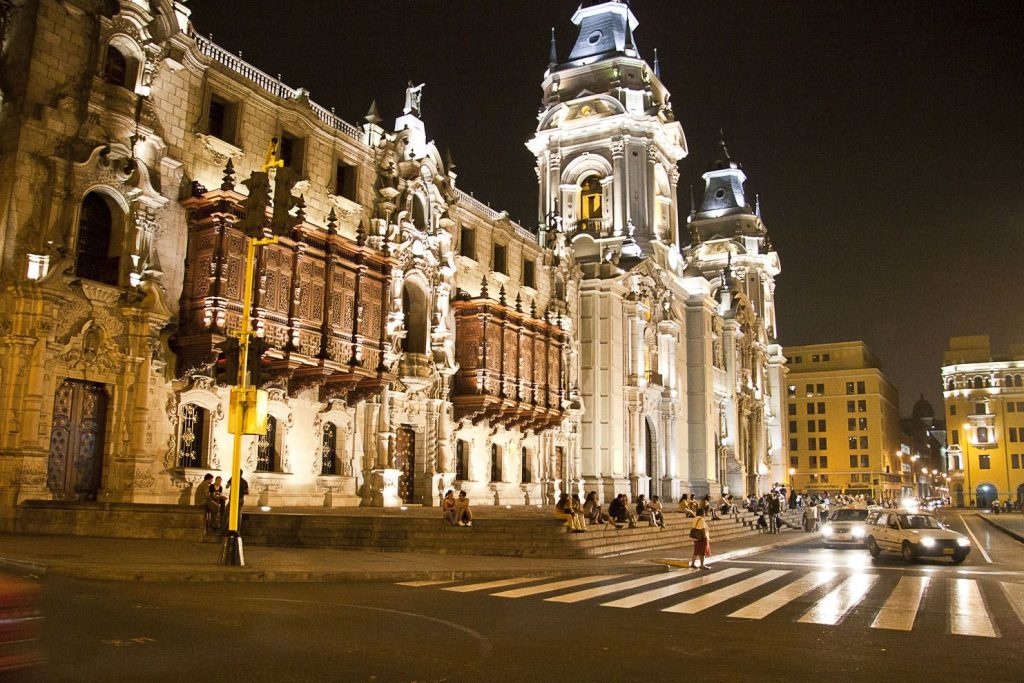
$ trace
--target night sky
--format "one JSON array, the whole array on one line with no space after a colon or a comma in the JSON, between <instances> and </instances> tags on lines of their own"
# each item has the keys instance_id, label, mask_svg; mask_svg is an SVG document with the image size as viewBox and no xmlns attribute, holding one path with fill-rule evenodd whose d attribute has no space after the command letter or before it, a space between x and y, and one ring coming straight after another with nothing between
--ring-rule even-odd
<instances>
[{"instance_id":1,"label":"night sky","mask_svg":"<svg viewBox=\"0 0 1024 683\"><path fill-rule=\"evenodd\" d=\"M648 63L658 47L663 78L688 140L690 155L680 163L681 219L688 210L688 186L702 187L701 173L710 167L719 128L724 128L731 154L748 172L748 192L760 194L764 219L783 263L777 291L780 341L785 345L864 339L880 359L885 373L898 387L905 413L922 392L940 407L939 366L950 335L991 334L996 355L1024 337L1020 279L1024 221L1024 2L987 0L960 2L807 2L634 0L631 4L640 23L634 39ZM374 98L389 128L401 110L406 82L424 83L423 114L428 136L454 156L460 187L529 226L535 223L536 181L533 156L523 145L535 128L552 25L556 30L560 60L564 61L577 35L570 19L578 3L564 0L419 0L191 0L195 29L291 85L310 89L312 98L358 126Z\"/></svg>"}]
</instances>

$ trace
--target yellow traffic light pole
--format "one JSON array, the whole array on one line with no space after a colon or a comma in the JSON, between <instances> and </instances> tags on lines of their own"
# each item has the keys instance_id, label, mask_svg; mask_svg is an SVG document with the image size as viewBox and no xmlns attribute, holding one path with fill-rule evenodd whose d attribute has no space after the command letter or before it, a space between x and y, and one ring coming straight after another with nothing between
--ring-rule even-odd
<instances>
[{"instance_id":1,"label":"yellow traffic light pole","mask_svg":"<svg viewBox=\"0 0 1024 683\"><path fill-rule=\"evenodd\" d=\"M229 420L232 427L233 441L230 486L228 531L225 538L222 554L221 563L226 565L245 566L241 537L239 531L241 480L241 461L242 439L246 431L247 415L256 399L256 392L249 389L248 358L250 340L252 335L251 314L256 247L278 243L278 236L260 238L246 237L247 247L241 321L241 328L238 333L239 339L239 359L237 384L231 389L232 397ZM276 137L270 144L262 170L266 172L273 167L281 168L284 162L276 157Z\"/></svg>"}]
</instances>

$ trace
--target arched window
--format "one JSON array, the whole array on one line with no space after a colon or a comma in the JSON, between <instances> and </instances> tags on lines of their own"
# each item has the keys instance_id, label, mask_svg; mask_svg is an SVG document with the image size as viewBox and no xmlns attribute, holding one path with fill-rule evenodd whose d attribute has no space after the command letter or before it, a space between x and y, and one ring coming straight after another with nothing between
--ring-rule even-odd
<instances>
[{"instance_id":1,"label":"arched window","mask_svg":"<svg viewBox=\"0 0 1024 683\"><path fill-rule=\"evenodd\" d=\"M414 195L413 199L412 214L412 220L416 228L422 231L426 231L428 227L428 224L426 208L424 200L418 195Z\"/></svg>"},{"instance_id":2,"label":"arched window","mask_svg":"<svg viewBox=\"0 0 1024 683\"><path fill-rule=\"evenodd\" d=\"M467 445L464 440L458 439L456 443L455 479L459 481L463 481L468 479Z\"/></svg>"},{"instance_id":3,"label":"arched window","mask_svg":"<svg viewBox=\"0 0 1024 683\"><path fill-rule=\"evenodd\" d=\"M583 181L581 185L580 214L580 230L600 231L601 221L603 214L602 200L603 192L599 176L590 176Z\"/></svg>"},{"instance_id":4,"label":"arched window","mask_svg":"<svg viewBox=\"0 0 1024 683\"><path fill-rule=\"evenodd\" d=\"M105 81L113 85L124 87L128 87L128 73L129 61L127 56L119 49L113 45L108 45L103 70L103 77Z\"/></svg>"},{"instance_id":5,"label":"arched window","mask_svg":"<svg viewBox=\"0 0 1024 683\"><path fill-rule=\"evenodd\" d=\"M272 416L267 416L267 434L258 436L258 442L256 472L274 472L278 460L278 452L279 448L277 422L276 418Z\"/></svg>"},{"instance_id":6,"label":"arched window","mask_svg":"<svg viewBox=\"0 0 1024 683\"><path fill-rule=\"evenodd\" d=\"M1013 384L1013 380L1011 376L1009 375L1005 375L1003 379L1003 386L1006 387L1011 387Z\"/></svg>"},{"instance_id":7,"label":"arched window","mask_svg":"<svg viewBox=\"0 0 1024 683\"><path fill-rule=\"evenodd\" d=\"M332 476L337 474L337 453L338 439L337 428L334 423L328 422L324 424L323 435L321 446L321 469L320 474L323 476Z\"/></svg>"},{"instance_id":8,"label":"arched window","mask_svg":"<svg viewBox=\"0 0 1024 683\"><path fill-rule=\"evenodd\" d=\"M955 389L955 383L953 379L950 379L947 385L947 390L952 391Z\"/></svg>"},{"instance_id":9,"label":"arched window","mask_svg":"<svg viewBox=\"0 0 1024 683\"><path fill-rule=\"evenodd\" d=\"M120 258L123 218L119 209L111 206L111 201L99 192L89 192L83 200L79 216L75 270L79 277L114 286L119 284Z\"/></svg>"},{"instance_id":10,"label":"arched window","mask_svg":"<svg viewBox=\"0 0 1024 683\"><path fill-rule=\"evenodd\" d=\"M496 444L492 444L491 448L490 465L490 482L498 482L502 481L501 462L501 448Z\"/></svg>"},{"instance_id":11,"label":"arched window","mask_svg":"<svg viewBox=\"0 0 1024 683\"><path fill-rule=\"evenodd\" d=\"M983 381L981 377L975 377L973 380L973 388L978 389L984 388L983 387Z\"/></svg>"},{"instance_id":12,"label":"arched window","mask_svg":"<svg viewBox=\"0 0 1024 683\"><path fill-rule=\"evenodd\" d=\"M521 482L525 484L532 483L532 476L530 468L529 454L527 448L523 447L521 451Z\"/></svg>"},{"instance_id":13,"label":"arched window","mask_svg":"<svg viewBox=\"0 0 1024 683\"><path fill-rule=\"evenodd\" d=\"M206 466L208 458L206 454L208 414L206 410L195 404L190 403L183 405L181 413L181 428L178 441L178 467L199 468Z\"/></svg>"},{"instance_id":14,"label":"arched window","mask_svg":"<svg viewBox=\"0 0 1024 683\"><path fill-rule=\"evenodd\" d=\"M1022 385L1022 376L1020 375L1015 375L1014 378L1013 382L1013 386L1017 387L1021 387Z\"/></svg>"},{"instance_id":15,"label":"arched window","mask_svg":"<svg viewBox=\"0 0 1024 683\"><path fill-rule=\"evenodd\" d=\"M402 299L405 316L406 335L402 341L402 350L409 353L425 354L427 350L427 322L426 299L422 289L416 286L406 285L403 289Z\"/></svg>"}]
</instances>

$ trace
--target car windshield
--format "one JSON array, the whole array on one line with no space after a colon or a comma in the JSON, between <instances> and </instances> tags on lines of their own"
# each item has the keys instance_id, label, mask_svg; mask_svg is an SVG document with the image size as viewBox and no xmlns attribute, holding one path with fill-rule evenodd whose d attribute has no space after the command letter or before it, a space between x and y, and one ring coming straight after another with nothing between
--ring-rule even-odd
<instances>
[{"instance_id":1,"label":"car windshield","mask_svg":"<svg viewBox=\"0 0 1024 683\"><path fill-rule=\"evenodd\" d=\"M833 512L831 516L831 521L840 522L857 522L866 521L869 512L865 509L841 509Z\"/></svg>"},{"instance_id":2,"label":"car windshield","mask_svg":"<svg viewBox=\"0 0 1024 683\"><path fill-rule=\"evenodd\" d=\"M935 516L919 514L905 514L899 516L900 526L904 529L938 529L943 528Z\"/></svg>"}]
</instances>

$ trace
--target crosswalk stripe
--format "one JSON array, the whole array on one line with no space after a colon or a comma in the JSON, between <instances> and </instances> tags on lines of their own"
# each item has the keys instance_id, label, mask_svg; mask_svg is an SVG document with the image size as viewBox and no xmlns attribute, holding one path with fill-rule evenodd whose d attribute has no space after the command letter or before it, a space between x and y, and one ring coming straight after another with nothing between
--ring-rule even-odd
<instances>
[{"instance_id":1,"label":"crosswalk stripe","mask_svg":"<svg viewBox=\"0 0 1024 683\"><path fill-rule=\"evenodd\" d=\"M1022 623L1024 623L1024 584L1017 583L1001 582L1004 591L1013 609Z\"/></svg>"},{"instance_id":2,"label":"crosswalk stripe","mask_svg":"<svg viewBox=\"0 0 1024 683\"><path fill-rule=\"evenodd\" d=\"M449 579L447 580L422 580L402 582L398 582L397 585L412 587L422 587L446 584L454 581Z\"/></svg>"},{"instance_id":3,"label":"crosswalk stripe","mask_svg":"<svg viewBox=\"0 0 1024 683\"><path fill-rule=\"evenodd\" d=\"M664 598L686 592L693 589L712 584L739 574L745 573L751 570L744 568L729 568L712 574L703 574L698 577L679 582L671 585L652 590L646 591L602 604L602 606L624 608L628 609Z\"/></svg>"},{"instance_id":4,"label":"crosswalk stripe","mask_svg":"<svg viewBox=\"0 0 1024 683\"><path fill-rule=\"evenodd\" d=\"M560 581L522 588L505 591L491 594L494 596L509 598L517 598L530 596L548 592L553 592L559 590L622 577L624 574L614 574L612 575L598 575Z\"/></svg>"},{"instance_id":5,"label":"crosswalk stripe","mask_svg":"<svg viewBox=\"0 0 1024 683\"><path fill-rule=\"evenodd\" d=\"M781 608L787 604L831 580L836 576L836 572L828 571L821 571L808 574L776 591L728 615L732 617L752 619L761 619Z\"/></svg>"},{"instance_id":6,"label":"crosswalk stripe","mask_svg":"<svg viewBox=\"0 0 1024 683\"><path fill-rule=\"evenodd\" d=\"M739 582L692 599L663 609L664 612L691 614L696 613L747 592L764 584L790 573L786 570L770 570Z\"/></svg>"},{"instance_id":7,"label":"crosswalk stripe","mask_svg":"<svg viewBox=\"0 0 1024 683\"><path fill-rule=\"evenodd\" d=\"M907 576L901 578L899 582L877 615L870 627L874 628L907 631L912 630L924 593L930 581L929 577Z\"/></svg>"},{"instance_id":8,"label":"crosswalk stripe","mask_svg":"<svg viewBox=\"0 0 1024 683\"><path fill-rule=\"evenodd\" d=\"M838 624L847 613L863 599L873 584L878 580L879 576L874 574L858 574L850 577L820 600L798 620L798 622L831 625Z\"/></svg>"},{"instance_id":9,"label":"crosswalk stripe","mask_svg":"<svg viewBox=\"0 0 1024 683\"><path fill-rule=\"evenodd\" d=\"M480 583L467 584L443 588L442 590L457 592L468 592L479 591L537 581L544 577L517 577L515 578L497 580Z\"/></svg>"},{"instance_id":10,"label":"crosswalk stripe","mask_svg":"<svg viewBox=\"0 0 1024 683\"><path fill-rule=\"evenodd\" d=\"M562 595L546 598L547 602L573 603L601 596L672 579L679 578L679 573L661 573L618 583L596 587Z\"/></svg>"},{"instance_id":11,"label":"crosswalk stripe","mask_svg":"<svg viewBox=\"0 0 1024 683\"><path fill-rule=\"evenodd\" d=\"M951 633L958 635L969 635L985 637L997 637L994 627L990 619L977 582L972 579L950 579L950 605Z\"/></svg>"}]
</instances>

